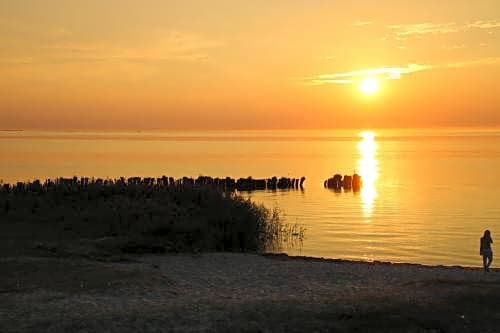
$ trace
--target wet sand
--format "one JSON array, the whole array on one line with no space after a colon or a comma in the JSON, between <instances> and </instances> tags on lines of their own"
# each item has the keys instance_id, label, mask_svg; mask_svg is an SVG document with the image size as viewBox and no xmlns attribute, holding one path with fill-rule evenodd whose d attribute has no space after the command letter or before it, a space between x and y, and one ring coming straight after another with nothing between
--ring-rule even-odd
<instances>
[{"instance_id":1,"label":"wet sand","mask_svg":"<svg viewBox=\"0 0 500 333\"><path fill-rule=\"evenodd\" d=\"M4 256L0 258L0 332L134 332L141 331L234 332L238 331L253 332L351 331L374 332L497 332L500 326L500 271L485 274L478 268L439 267L405 264L371 263L269 255L231 253L125 256L103 259L60 253L39 246L37 250L25 255Z\"/></svg>"}]
</instances>

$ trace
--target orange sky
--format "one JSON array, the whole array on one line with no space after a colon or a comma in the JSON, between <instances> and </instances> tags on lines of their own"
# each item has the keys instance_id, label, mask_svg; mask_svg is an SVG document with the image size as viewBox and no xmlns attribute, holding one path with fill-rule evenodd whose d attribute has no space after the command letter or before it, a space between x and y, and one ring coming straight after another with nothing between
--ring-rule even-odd
<instances>
[{"instance_id":1,"label":"orange sky","mask_svg":"<svg viewBox=\"0 0 500 333\"><path fill-rule=\"evenodd\" d=\"M0 129L72 129L83 130L106 129L122 130L139 129L241 129L466 126L500 126L500 2L496 0L468 1L316 1L312 0L194 1L137 0L37 1L0 1ZM381 82L380 92L372 96L363 96L358 89L359 79L375 75Z\"/></svg>"}]
</instances>

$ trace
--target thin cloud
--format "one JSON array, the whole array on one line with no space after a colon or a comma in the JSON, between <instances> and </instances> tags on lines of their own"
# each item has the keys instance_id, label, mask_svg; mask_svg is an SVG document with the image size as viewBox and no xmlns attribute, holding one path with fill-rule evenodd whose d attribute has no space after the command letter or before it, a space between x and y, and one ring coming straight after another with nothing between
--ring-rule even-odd
<instances>
[{"instance_id":1,"label":"thin cloud","mask_svg":"<svg viewBox=\"0 0 500 333\"><path fill-rule=\"evenodd\" d=\"M488 29L499 28L500 28L500 21L489 20L487 21L483 21L479 20L481 21L476 21L472 23L468 24L468 28Z\"/></svg>"},{"instance_id":2,"label":"thin cloud","mask_svg":"<svg viewBox=\"0 0 500 333\"><path fill-rule=\"evenodd\" d=\"M37 59L33 57L18 57L12 58L7 57L3 58L0 58L0 64L15 65L25 65L32 64L38 61L37 60Z\"/></svg>"},{"instance_id":3,"label":"thin cloud","mask_svg":"<svg viewBox=\"0 0 500 333\"><path fill-rule=\"evenodd\" d=\"M500 28L500 21L494 20L479 20L471 23L459 24L454 22L436 23L427 22L414 24L407 24L389 25L385 26L392 32L390 34L398 40L404 40L412 37L416 37L426 35L447 34L468 31L472 29L491 29Z\"/></svg>"},{"instance_id":4,"label":"thin cloud","mask_svg":"<svg viewBox=\"0 0 500 333\"><path fill-rule=\"evenodd\" d=\"M398 39L405 39L411 36L425 35L430 34L441 34L452 33L460 31L460 27L458 27L453 21L448 23L437 23L439 24L431 23L405 24L399 25L389 25L387 26Z\"/></svg>"},{"instance_id":5,"label":"thin cloud","mask_svg":"<svg viewBox=\"0 0 500 333\"><path fill-rule=\"evenodd\" d=\"M434 67L430 65L418 64L408 64L407 66L401 67L383 67L368 69L339 73L321 74L311 77L305 78L305 81L310 85L344 84L351 84L359 80L359 78L368 77L377 77L381 79L393 80L400 79L402 75L410 74L415 72L427 70Z\"/></svg>"},{"instance_id":6,"label":"thin cloud","mask_svg":"<svg viewBox=\"0 0 500 333\"><path fill-rule=\"evenodd\" d=\"M418 72L436 69L441 69L464 68L483 66L495 66L500 65L500 57L491 57L459 62L454 62L437 65L429 64L409 64L405 66L395 67L383 67L346 72L336 73L320 74L315 76L303 78L303 82L307 85L311 85L352 84L358 82L360 78L369 77L376 77L385 80L394 80L401 79L403 76Z\"/></svg>"},{"instance_id":7,"label":"thin cloud","mask_svg":"<svg viewBox=\"0 0 500 333\"><path fill-rule=\"evenodd\" d=\"M331 62L335 61L336 57L334 56L323 56L319 58L322 61L327 62Z\"/></svg>"},{"instance_id":8,"label":"thin cloud","mask_svg":"<svg viewBox=\"0 0 500 333\"><path fill-rule=\"evenodd\" d=\"M353 23L352 22L352 26L357 27L361 27L373 24L373 22L371 21L357 21Z\"/></svg>"},{"instance_id":9,"label":"thin cloud","mask_svg":"<svg viewBox=\"0 0 500 333\"><path fill-rule=\"evenodd\" d=\"M154 42L146 45L120 46L98 43L79 43L69 42L45 45L40 48L37 56L32 55L28 56L21 54L17 56L21 61L16 62L11 58L0 58L0 63L8 63L22 65L40 63L60 63L83 62L123 61L132 62L152 62L175 61L204 62L209 60L209 50L223 45L222 42L205 39L195 34L185 32L173 31L167 31L160 34Z\"/></svg>"},{"instance_id":10,"label":"thin cloud","mask_svg":"<svg viewBox=\"0 0 500 333\"><path fill-rule=\"evenodd\" d=\"M448 50L452 50L463 49L467 46L464 44L459 44L455 45L443 45L442 48Z\"/></svg>"},{"instance_id":11,"label":"thin cloud","mask_svg":"<svg viewBox=\"0 0 500 333\"><path fill-rule=\"evenodd\" d=\"M464 68L468 67L487 66L493 66L500 65L500 57L487 57L489 58L484 58L473 60L458 62L454 62L443 65L442 68Z\"/></svg>"},{"instance_id":12,"label":"thin cloud","mask_svg":"<svg viewBox=\"0 0 500 333\"><path fill-rule=\"evenodd\" d=\"M49 37L63 38L72 35L72 31L65 27L52 25L44 25L42 29L40 26L35 24L28 21L23 21L5 17L0 17L0 30L3 34L7 35L35 35Z\"/></svg>"}]
</instances>

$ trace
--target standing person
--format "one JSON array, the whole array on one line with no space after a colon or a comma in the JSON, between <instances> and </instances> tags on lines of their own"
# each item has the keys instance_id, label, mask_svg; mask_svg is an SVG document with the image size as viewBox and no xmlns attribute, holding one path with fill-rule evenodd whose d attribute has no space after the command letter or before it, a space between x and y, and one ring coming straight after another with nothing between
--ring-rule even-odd
<instances>
[{"instance_id":1,"label":"standing person","mask_svg":"<svg viewBox=\"0 0 500 333\"><path fill-rule=\"evenodd\" d=\"M489 271L489 267L491 264L493 256L491 245L493 243L490 232L489 230L485 230L484 233L483 237L481 237L480 242L480 253L483 257L483 265L485 273Z\"/></svg>"}]
</instances>

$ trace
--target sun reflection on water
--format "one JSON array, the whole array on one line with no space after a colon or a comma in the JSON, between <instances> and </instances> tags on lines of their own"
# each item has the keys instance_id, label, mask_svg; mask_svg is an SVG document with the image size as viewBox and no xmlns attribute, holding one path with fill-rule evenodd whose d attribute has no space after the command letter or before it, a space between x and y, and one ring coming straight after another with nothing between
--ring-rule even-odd
<instances>
[{"instance_id":1,"label":"sun reflection on water","mask_svg":"<svg viewBox=\"0 0 500 333\"><path fill-rule=\"evenodd\" d=\"M376 183L379 176L377 155L378 145L375 140L375 133L371 131L364 131L359 134L360 138L362 139L357 146L360 157L357 164L358 172L362 178L363 184L360 195L361 194L362 206L365 217L371 217L373 212L374 205L377 195Z\"/></svg>"}]
</instances>

